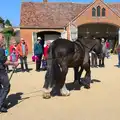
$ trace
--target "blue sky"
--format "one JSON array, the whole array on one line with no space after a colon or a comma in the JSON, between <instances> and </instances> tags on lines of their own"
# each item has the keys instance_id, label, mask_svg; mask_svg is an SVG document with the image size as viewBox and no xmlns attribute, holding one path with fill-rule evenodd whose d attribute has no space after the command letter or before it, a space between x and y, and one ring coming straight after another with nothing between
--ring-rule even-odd
<instances>
[{"instance_id":1,"label":"blue sky","mask_svg":"<svg viewBox=\"0 0 120 120\"><path fill-rule=\"evenodd\" d=\"M25 1L38 2L42 2L42 0L0 0L0 17L1 17L6 20L7 19L9 19L11 22L13 26L19 26L20 22L20 13L21 1ZM47 0L50 2L78 2L85 3L83 2L87 3L86 2L88 3L94 1L92 0ZM120 0L105 0L105 2L120 2Z\"/></svg>"}]
</instances>

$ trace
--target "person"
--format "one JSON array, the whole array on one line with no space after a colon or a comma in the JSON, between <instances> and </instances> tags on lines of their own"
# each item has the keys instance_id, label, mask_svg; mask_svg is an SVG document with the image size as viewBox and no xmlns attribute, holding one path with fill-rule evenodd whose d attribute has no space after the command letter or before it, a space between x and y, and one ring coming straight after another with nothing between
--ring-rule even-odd
<instances>
[{"instance_id":1,"label":"person","mask_svg":"<svg viewBox=\"0 0 120 120\"><path fill-rule=\"evenodd\" d=\"M48 50L51 43L52 42L48 41L47 40L46 45L44 48L44 56L47 61L48 55Z\"/></svg>"},{"instance_id":2,"label":"person","mask_svg":"<svg viewBox=\"0 0 120 120\"><path fill-rule=\"evenodd\" d=\"M116 49L118 56L118 66L120 69L120 44L119 44Z\"/></svg>"},{"instance_id":3,"label":"person","mask_svg":"<svg viewBox=\"0 0 120 120\"><path fill-rule=\"evenodd\" d=\"M3 47L4 41L4 37L2 33L0 33L0 112L7 112L7 107L6 109L7 106L5 104L5 100L10 90L10 85L7 72L5 66L8 65L12 65L16 67L18 66L18 62L11 62L7 60L7 56L5 56L5 49Z\"/></svg>"},{"instance_id":4,"label":"person","mask_svg":"<svg viewBox=\"0 0 120 120\"><path fill-rule=\"evenodd\" d=\"M106 57L109 58L110 58L110 49L109 51L110 47L110 42L109 44L108 39L105 44L106 46Z\"/></svg>"},{"instance_id":5,"label":"person","mask_svg":"<svg viewBox=\"0 0 120 120\"><path fill-rule=\"evenodd\" d=\"M13 62L18 62L18 54L15 48L12 48L12 53L10 55L10 61ZM14 71L14 68L16 72L16 69L13 65L12 67Z\"/></svg>"},{"instance_id":6,"label":"person","mask_svg":"<svg viewBox=\"0 0 120 120\"><path fill-rule=\"evenodd\" d=\"M10 54L12 53L14 47L17 52L17 43L13 37L11 40L11 44L9 48Z\"/></svg>"},{"instance_id":7,"label":"person","mask_svg":"<svg viewBox=\"0 0 120 120\"><path fill-rule=\"evenodd\" d=\"M91 67L97 67L97 56L95 52L93 51L91 51L91 65L92 63Z\"/></svg>"},{"instance_id":8,"label":"person","mask_svg":"<svg viewBox=\"0 0 120 120\"><path fill-rule=\"evenodd\" d=\"M27 61L28 49L28 48L27 44L23 38L21 38L21 40L19 44L17 46L17 52L18 52L21 64L21 69L23 73L25 71L24 67L24 63L25 65L26 71L29 72Z\"/></svg>"},{"instance_id":9,"label":"person","mask_svg":"<svg viewBox=\"0 0 120 120\"><path fill-rule=\"evenodd\" d=\"M46 46L44 48L44 55L42 61L42 66L43 70L46 70L47 66L47 62L48 54L48 50L51 43L49 40L46 42Z\"/></svg>"},{"instance_id":10,"label":"person","mask_svg":"<svg viewBox=\"0 0 120 120\"><path fill-rule=\"evenodd\" d=\"M34 45L34 55L37 57L36 62L36 71L39 72L40 71L41 63L41 62L43 51L41 43L40 45L41 37L38 37L36 43Z\"/></svg>"},{"instance_id":11,"label":"person","mask_svg":"<svg viewBox=\"0 0 120 120\"><path fill-rule=\"evenodd\" d=\"M5 48L5 55L7 58L8 59L9 54L8 49ZM7 64L6 66L7 72L9 72L9 68Z\"/></svg>"}]
</instances>

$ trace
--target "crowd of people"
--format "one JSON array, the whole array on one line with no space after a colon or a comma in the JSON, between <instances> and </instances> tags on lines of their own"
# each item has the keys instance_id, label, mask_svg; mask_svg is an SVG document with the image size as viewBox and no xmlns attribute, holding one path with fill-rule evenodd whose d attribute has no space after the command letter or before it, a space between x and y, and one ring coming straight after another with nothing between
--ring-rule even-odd
<instances>
[{"instance_id":1,"label":"crowd of people","mask_svg":"<svg viewBox=\"0 0 120 120\"><path fill-rule=\"evenodd\" d=\"M18 60L20 60L21 70L23 72L27 71L28 73L29 71L27 59L28 53L28 46L26 42L23 38L20 39L20 43L18 45L15 39L13 38L12 37L9 49L9 53L8 55L8 51L6 48L5 53L9 61L10 60L12 62L18 62ZM37 72L41 71L41 62L42 64L42 70L46 70L47 66L47 63L48 49L51 42L49 41L47 41L45 47L44 45L44 50L41 44L41 39L42 41L41 37L38 37L34 45L34 53L32 57L32 62L33 60L36 64L36 70ZM6 67L9 72L9 70L8 65L7 67ZM14 65L12 68L13 68L13 70L17 68L14 68Z\"/></svg>"},{"instance_id":2,"label":"crowd of people","mask_svg":"<svg viewBox=\"0 0 120 120\"><path fill-rule=\"evenodd\" d=\"M21 71L24 72L26 71L29 72L27 60L28 52L28 47L26 41L22 38L21 37L20 42L18 45L14 38L12 40L11 38L11 43L9 49L9 58L8 56L8 52L7 50L5 51L6 55L11 62L18 62L19 59L20 61L21 67ZM44 50L42 45L41 43L41 39L42 41L41 37L38 37L34 45L34 53L32 57L32 62L33 60L36 64L36 71L39 72L41 71L41 66L42 68L42 70L46 70L47 66L47 59L48 53L48 49L51 43L48 39L48 41L46 41L46 43L44 47ZM111 50L109 41L102 38L101 41L102 42L105 55L105 57L109 59L110 57ZM91 54L91 67L95 67L99 66L100 67L97 63L97 57L94 51L92 51ZM119 44L116 50L118 54L118 67L120 67L120 47ZM8 65L7 67L6 67L9 72L9 70ZM13 65L13 69L15 69L14 67Z\"/></svg>"}]
</instances>

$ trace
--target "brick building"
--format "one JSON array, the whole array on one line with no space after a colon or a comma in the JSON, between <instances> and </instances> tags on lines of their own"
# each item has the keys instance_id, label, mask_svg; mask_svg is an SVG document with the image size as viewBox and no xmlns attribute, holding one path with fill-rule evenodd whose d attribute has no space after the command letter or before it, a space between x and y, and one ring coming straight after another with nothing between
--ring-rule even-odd
<instances>
[{"instance_id":1,"label":"brick building","mask_svg":"<svg viewBox=\"0 0 120 120\"><path fill-rule=\"evenodd\" d=\"M43 2L23 2L21 6L20 35L27 41L29 49L29 52L32 52L34 42L39 35L42 39L43 39L42 44L44 44L46 40L54 40L59 37L66 38L70 40L75 40L79 34L80 35L85 36L91 34L91 35L95 35L99 37L109 37L109 39L115 41L116 38L120 44L120 3L106 3L102 0L96 0L91 3L87 4L76 3L66 2L50 2L46 0L43 0Z\"/></svg>"}]
</instances>

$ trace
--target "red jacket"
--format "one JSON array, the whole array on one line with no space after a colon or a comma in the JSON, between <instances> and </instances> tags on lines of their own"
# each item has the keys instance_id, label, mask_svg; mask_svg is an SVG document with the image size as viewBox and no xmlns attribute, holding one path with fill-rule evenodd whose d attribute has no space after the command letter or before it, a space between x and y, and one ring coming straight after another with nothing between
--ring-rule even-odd
<instances>
[{"instance_id":1,"label":"red jacket","mask_svg":"<svg viewBox=\"0 0 120 120\"><path fill-rule=\"evenodd\" d=\"M49 47L48 44L45 48L44 46L44 56L46 60L48 57L48 51Z\"/></svg>"},{"instance_id":2,"label":"red jacket","mask_svg":"<svg viewBox=\"0 0 120 120\"><path fill-rule=\"evenodd\" d=\"M108 49L110 46L109 42L106 42L106 48Z\"/></svg>"}]
</instances>

